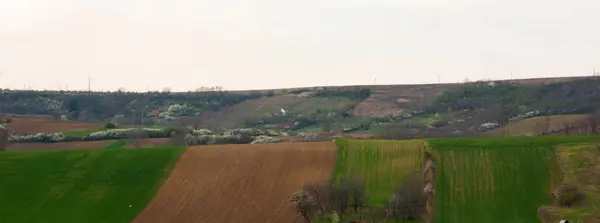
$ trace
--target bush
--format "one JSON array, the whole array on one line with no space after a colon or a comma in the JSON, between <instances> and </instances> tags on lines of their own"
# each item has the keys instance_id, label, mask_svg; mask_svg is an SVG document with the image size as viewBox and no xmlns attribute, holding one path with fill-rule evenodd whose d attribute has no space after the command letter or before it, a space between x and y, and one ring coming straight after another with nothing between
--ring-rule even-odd
<instances>
[{"instance_id":1,"label":"bush","mask_svg":"<svg viewBox=\"0 0 600 223\"><path fill-rule=\"evenodd\" d=\"M243 128L241 129L227 129L220 132L214 132L207 129L196 129L192 130L187 134L185 135L184 140L187 145L200 145L223 144L243 144L250 143L254 141L254 143L263 143L276 142L281 141L276 138L272 138L272 136L277 136L281 135L280 133L272 130L266 130L251 128Z\"/></svg>"},{"instance_id":2,"label":"bush","mask_svg":"<svg viewBox=\"0 0 600 223\"><path fill-rule=\"evenodd\" d=\"M102 140L112 140L125 139L130 138L130 134L133 132L141 134L149 138L166 138L170 137L175 134L176 134L177 130L170 128L161 129L151 128L130 128L126 129L112 129L104 131L95 132L81 139L85 141Z\"/></svg>"},{"instance_id":3,"label":"bush","mask_svg":"<svg viewBox=\"0 0 600 223\"><path fill-rule=\"evenodd\" d=\"M61 132L57 132L59 133L40 133L29 135L20 136L16 135L11 135L8 137L8 141L14 143L38 142L45 143L62 142L66 141L66 135Z\"/></svg>"},{"instance_id":4,"label":"bush","mask_svg":"<svg viewBox=\"0 0 600 223\"><path fill-rule=\"evenodd\" d=\"M574 186L566 185L561 185L554 190L553 194L555 197L555 203L560 206L565 207L570 207L580 200L581 196L581 193Z\"/></svg>"},{"instance_id":5,"label":"bush","mask_svg":"<svg viewBox=\"0 0 600 223\"><path fill-rule=\"evenodd\" d=\"M414 175L406 178L400 187L393 195L388 204L388 210L390 213L390 215L396 219L403 220L407 220L411 221L420 219L422 215L426 212L426 206L427 198L423 190L423 186L419 177Z\"/></svg>"},{"instance_id":6,"label":"bush","mask_svg":"<svg viewBox=\"0 0 600 223\"><path fill-rule=\"evenodd\" d=\"M270 143L274 143L281 142L282 140L278 138L267 136L256 136L250 144L257 144Z\"/></svg>"},{"instance_id":7,"label":"bush","mask_svg":"<svg viewBox=\"0 0 600 223\"><path fill-rule=\"evenodd\" d=\"M8 139L9 135L8 132L4 126L5 125L0 125L0 151L4 151L5 150L8 143Z\"/></svg>"},{"instance_id":8,"label":"bush","mask_svg":"<svg viewBox=\"0 0 600 223\"><path fill-rule=\"evenodd\" d=\"M106 123L105 122L104 128L109 129L113 129L117 128L117 124L115 122L111 121L110 121Z\"/></svg>"}]
</instances>

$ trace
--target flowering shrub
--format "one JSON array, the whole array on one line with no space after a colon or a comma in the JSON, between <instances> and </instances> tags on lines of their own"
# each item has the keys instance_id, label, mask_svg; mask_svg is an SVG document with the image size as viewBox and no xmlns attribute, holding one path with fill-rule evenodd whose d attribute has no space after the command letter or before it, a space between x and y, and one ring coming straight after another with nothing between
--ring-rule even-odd
<instances>
[{"instance_id":1,"label":"flowering shrub","mask_svg":"<svg viewBox=\"0 0 600 223\"><path fill-rule=\"evenodd\" d=\"M9 142L14 143L36 142L61 142L65 141L66 137L62 132L57 132L59 133L40 133L29 135L17 136L19 135L10 135L9 138Z\"/></svg>"},{"instance_id":2,"label":"flowering shrub","mask_svg":"<svg viewBox=\"0 0 600 223\"><path fill-rule=\"evenodd\" d=\"M246 144L252 142L252 137L245 136L239 135L197 135L187 134L185 140L187 145L204 145L227 144Z\"/></svg>"},{"instance_id":3,"label":"flowering shrub","mask_svg":"<svg viewBox=\"0 0 600 223\"><path fill-rule=\"evenodd\" d=\"M190 134L195 135L210 135L214 134L211 130L205 129L195 129L191 130Z\"/></svg>"},{"instance_id":4,"label":"flowering shrub","mask_svg":"<svg viewBox=\"0 0 600 223\"><path fill-rule=\"evenodd\" d=\"M487 122L482 124L478 127L479 131L485 131L497 128L501 125L495 122Z\"/></svg>"},{"instance_id":5,"label":"flowering shrub","mask_svg":"<svg viewBox=\"0 0 600 223\"><path fill-rule=\"evenodd\" d=\"M268 143L272 143L281 142L282 140L278 138L267 136L258 136L254 138L254 140L249 144L257 144Z\"/></svg>"},{"instance_id":6,"label":"flowering shrub","mask_svg":"<svg viewBox=\"0 0 600 223\"><path fill-rule=\"evenodd\" d=\"M198 109L192 106L187 105L173 104L164 112L158 114L159 117L167 120L171 120L175 118L176 117L186 116L199 115Z\"/></svg>"},{"instance_id":7,"label":"flowering shrub","mask_svg":"<svg viewBox=\"0 0 600 223\"><path fill-rule=\"evenodd\" d=\"M128 136L135 132L140 132L149 138L165 138L173 136L175 133L175 129L147 128L130 128L126 129L112 129L104 131L95 132L83 138L83 140L104 140L119 139L123 139L128 138Z\"/></svg>"},{"instance_id":8,"label":"flowering shrub","mask_svg":"<svg viewBox=\"0 0 600 223\"><path fill-rule=\"evenodd\" d=\"M516 122L521 120L524 119L535 117L541 115L541 112L538 110L534 110L536 111L532 111L522 114L518 115L509 119L509 122Z\"/></svg>"},{"instance_id":9,"label":"flowering shrub","mask_svg":"<svg viewBox=\"0 0 600 223\"><path fill-rule=\"evenodd\" d=\"M261 143L264 141L274 142L279 139L273 138L272 140L270 136L278 136L282 134L272 130L266 130L251 128L243 128L241 129L227 129L220 132L214 132L207 129L195 129L185 136L185 141L187 145L202 145L225 144L243 144L252 143L254 140L257 143Z\"/></svg>"}]
</instances>

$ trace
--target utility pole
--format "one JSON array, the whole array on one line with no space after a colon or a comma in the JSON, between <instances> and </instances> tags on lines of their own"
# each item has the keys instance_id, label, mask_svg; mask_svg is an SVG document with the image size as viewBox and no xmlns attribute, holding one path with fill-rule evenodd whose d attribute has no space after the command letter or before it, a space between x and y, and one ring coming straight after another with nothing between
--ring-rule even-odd
<instances>
[{"instance_id":1,"label":"utility pole","mask_svg":"<svg viewBox=\"0 0 600 223\"><path fill-rule=\"evenodd\" d=\"M374 85L376 85L376 77L374 77Z\"/></svg>"},{"instance_id":2,"label":"utility pole","mask_svg":"<svg viewBox=\"0 0 600 223\"><path fill-rule=\"evenodd\" d=\"M438 74L438 83L441 84L441 74Z\"/></svg>"},{"instance_id":3,"label":"utility pole","mask_svg":"<svg viewBox=\"0 0 600 223\"><path fill-rule=\"evenodd\" d=\"M91 92L91 78L92 77L88 76L88 92Z\"/></svg>"},{"instance_id":4,"label":"utility pole","mask_svg":"<svg viewBox=\"0 0 600 223\"><path fill-rule=\"evenodd\" d=\"M510 79L513 80L513 69L511 69L510 72Z\"/></svg>"}]
</instances>

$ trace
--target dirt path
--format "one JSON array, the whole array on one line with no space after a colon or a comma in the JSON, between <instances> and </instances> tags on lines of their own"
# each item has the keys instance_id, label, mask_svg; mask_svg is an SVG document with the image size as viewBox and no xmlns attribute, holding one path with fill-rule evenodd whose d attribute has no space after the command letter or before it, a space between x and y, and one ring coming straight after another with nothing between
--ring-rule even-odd
<instances>
[{"instance_id":1,"label":"dirt path","mask_svg":"<svg viewBox=\"0 0 600 223\"><path fill-rule=\"evenodd\" d=\"M139 223L168 222L255 223L272 223L302 222L287 198L304 183L328 180L333 170L337 148L333 142L309 142L305 143L286 143L255 145L230 145L195 147L187 150L180 158L170 176L147 207L141 212L133 222Z\"/></svg>"}]
</instances>

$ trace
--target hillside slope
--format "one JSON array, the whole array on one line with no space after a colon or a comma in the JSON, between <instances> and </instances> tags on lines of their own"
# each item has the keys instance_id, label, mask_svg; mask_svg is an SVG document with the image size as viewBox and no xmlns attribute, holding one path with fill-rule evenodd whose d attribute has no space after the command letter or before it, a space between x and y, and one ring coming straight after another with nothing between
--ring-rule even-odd
<instances>
[{"instance_id":1,"label":"hillside slope","mask_svg":"<svg viewBox=\"0 0 600 223\"><path fill-rule=\"evenodd\" d=\"M537 116L575 114L587 113L600 108L600 91L596 86L600 84L600 79L593 77L565 77L515 80L487 81L446 84L408 85L344 86L246 91L234 91L188 92L184 93L154 92L137 93L127 92L37 92L3 91L0 95L0 111L14 113L39 114L66 118L70 120L101 121L116 119L123 125L192 125L207 128L257 127L284 130L286 126L295 131L318 132L336 132L376 134L390 130L397 131L392 135L408 138L466 136L480 135L489 129L480 130L482 124L503 125L511 118L534 111Z\"/></svg>"}]
</instances>

